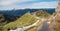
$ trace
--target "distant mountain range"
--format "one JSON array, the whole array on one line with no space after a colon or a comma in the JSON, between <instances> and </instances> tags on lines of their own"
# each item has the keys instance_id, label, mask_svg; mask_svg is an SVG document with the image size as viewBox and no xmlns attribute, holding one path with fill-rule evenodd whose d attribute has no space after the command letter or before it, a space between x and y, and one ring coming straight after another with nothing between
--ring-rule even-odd
<instances>
[{"instance_id":1,"label":"distant mountain range","mask_svg":"<svg viewBox=\"0 0 60 31\"><path fill-rule=\"evenodd\" d=\"M39 10L43 10L51 14L56 11L55 10L54 8L52 9L48 8L46 9L20 9L14 10L16 9L10 10L0 10L0 14L3 14L13 16L21 16L25 14L26 12L30 12L31 13Z\"/></svg>"}]
</instances>

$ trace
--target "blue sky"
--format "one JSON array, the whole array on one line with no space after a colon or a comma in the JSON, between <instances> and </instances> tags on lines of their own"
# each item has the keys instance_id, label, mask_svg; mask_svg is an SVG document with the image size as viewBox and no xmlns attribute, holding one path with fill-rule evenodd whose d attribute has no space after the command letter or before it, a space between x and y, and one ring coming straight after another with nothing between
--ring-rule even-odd
<instances>
[{"instance_id":1,"label":"blue sky","mask_svg":"<svg viewBox=\"0 0 60 31\"><path fill-rule=\"evenodd\" d=\"M57 6L58 0L0 0L0 10L6 10L15 8L16 9L25 9L26 8L35 9L38 8L36 9L41 8L56 8Z\"/></svg>"}]
</instances>

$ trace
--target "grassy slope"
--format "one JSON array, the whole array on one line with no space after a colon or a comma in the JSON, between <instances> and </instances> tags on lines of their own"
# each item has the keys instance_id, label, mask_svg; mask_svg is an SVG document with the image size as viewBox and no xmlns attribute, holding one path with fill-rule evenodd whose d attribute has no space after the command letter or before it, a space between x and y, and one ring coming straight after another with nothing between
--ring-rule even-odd
<instances>
[{"instance_id":1,"label":"grassy slope","mask_svg":"<svg viewBox=\"0 0 60 31\"><path fill-rule=\"evenodd\" d=\"M8 31L8 29L13 29L25 26L29 25L35 22L36 21L38 20L33 16L28 13L26 13L26 14L22 16L22 17L13 22L8 23L8 24L3 27L3 31Z\"/></svg>"},{"instance_id":2,"label":"grassy slope","mask_svg":"<svg viewBox=\"0 0 60 31\"><path fill-rule=\"evenodd\" d=\"M35 12L32 14L34 14L39 17L42 18L49 18L50 16L50 14L45 11L41 10Z\"/></svg>"},{"instance_id":3,"label":"grassy slope","mask_svg":"<svg viewBox=\"0 0 60 31\"><path fill-rule=\"evenodd\" d=\"M6 29L13 29L25 26L29 25L35 22L36 21L38 20L33 16L28 13L27 13L20 18L15 21L8 24L4 26L3 31L9 31ZM41 10L38 11L33 13L34 15L35 13L38 17L43 18L48 18L49 16L51 15L46 12ZM36 29L40 26L41 22L41 20L37 25L36 27L32 27L29 29L24 31L36 31ZM48 17L47 17L47 16L48 16Z\"/></svg>"},{"instance_id":4,"label":"grassy slope","mask_svg":"<svg viewBox=\"0 0 60 31\"><path fill-rule=\"evenodd\" d=\"M32 27L24 31L36 31L37 29L41 24L42 23L40 19L40 23L39 21L38 24L34 27Z\"/></svg>"},{"instance_id":5,"label":"grassy slope","mask_svg":"<svg viewBox=\"0 0 60 31\"><path fill-rule=\"evenodd\" d=\"M50 14L42 10L41 10L31 13L34 14L39 17L42 18L49 18L50 16ZM36 31L37 29L41 24L42 23L41 20L40 21L37 25L36 27L32 27L29 29L24 31Z\"/></svg>"}]
</instances>

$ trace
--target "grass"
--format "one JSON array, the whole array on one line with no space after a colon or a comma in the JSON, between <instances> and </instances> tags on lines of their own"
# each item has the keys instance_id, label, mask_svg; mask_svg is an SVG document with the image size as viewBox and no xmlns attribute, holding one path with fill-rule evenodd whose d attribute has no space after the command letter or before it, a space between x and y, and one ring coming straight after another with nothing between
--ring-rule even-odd
<instances>
[{"instance_id":1,"label":"grass","mask_svg":"<svg viewBox=\"0 0 60 31\"><path fill-rule=\"evenodd\" d=\"M39 17L42 18L49 18L50 16L50 14L45 11L41 10L38 10L38 11L31 13L34 14Z\"/></svg>"},{"instance_id":2,"label":"grass","mask_svg":"<svg viewBox=\"0 0 60 31\"><path fill-rule=\"evenodd\" d=\"M22 17L21 17L15 21L13 22L11 22L7 24L4 26L2 31L7 31L11 29L21 28L21 27L30 25L37 21L37 19L29 13L24 14ZM50 16L51 15L41 10L40 12L40 10L36 12L36 15L41 18L44 18L45 16L45 18ZM24 31L36 31L39 26L40 26L42 22L40 21L37 25L36 27L32 27L29 29ZM34 11L33 15L35 13Z\"/></svg>"},{"instance_id":3,"label":"grass","mask_svg":"<svg viewBox=\"0 0 60 31\"><path fill-rule=\"evenodd\" d=\"M28 13L27 13L25 14L20 18L13 22L11 22L7 24L4 26L2 31L7 31L11 29L21 28L21 27L30 25L31 24L32 24L38 20L33 16Z\"/></svg>"},{"instance_id":4,"label":"grass","mask_svg":"<svg viewBox=\"0 0 60 31\"><path fill-rule=\"evenodd\" d=\"M24 30L27 31L36 31L39 26L40 26L42 22L41 19L35 27L31 27L30 29Z\"/></svg>"}]
</instances>

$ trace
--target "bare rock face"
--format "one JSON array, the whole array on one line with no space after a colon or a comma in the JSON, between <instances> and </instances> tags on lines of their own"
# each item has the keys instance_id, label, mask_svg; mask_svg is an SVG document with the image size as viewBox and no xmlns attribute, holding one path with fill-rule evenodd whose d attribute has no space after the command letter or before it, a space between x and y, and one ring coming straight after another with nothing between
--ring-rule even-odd
<instances>
[{"instance_id":1,"label":"bare rock face","mask_svg":"<svg viewBox=\"0 0 60 31\"><path fill-rule=\"evenodd\" d=\"M59 0L58 5L55 11L56 13L60 13L60 0Z\"/></svg>"},{"instance_id":2,"label":"bare rock face","mask_svg":"<svg viewBox=\"0 0 60 31\"><path fill-rule=\"evenodd\" d=\"M55 26L54 29L56 31L60 31L60 0L59 0L58 5L56 9L56 13L55 22L56 25L53 26Z\"/></svg>"},{"instance_id":3,"label":"bare rock face","mask_svg":"<svg viewBox=\"0 0 60 31\"><path fill-rule=\"evenodd\" d=\"M55 12L55 20L54 18L51 24L50 27L51 28L55 31L60 31L60 0L59 0L57 8L55 10L56 14Z\"/></svg>"}]
</instances>

